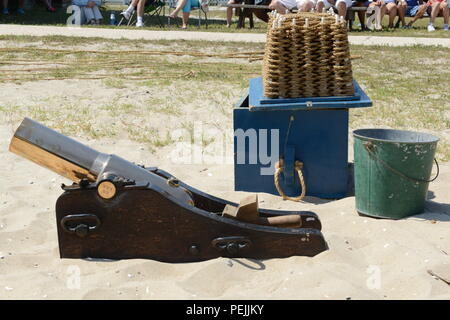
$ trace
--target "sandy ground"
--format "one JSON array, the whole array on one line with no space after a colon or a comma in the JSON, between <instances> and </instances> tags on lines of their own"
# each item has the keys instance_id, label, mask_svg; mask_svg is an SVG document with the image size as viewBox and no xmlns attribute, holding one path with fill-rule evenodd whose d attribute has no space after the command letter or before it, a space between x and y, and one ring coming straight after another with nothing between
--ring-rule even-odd
<instances>
[{"instance_id":1,"label":"sandy ground","mask_svg":"<svg viewBox=\"0 0 450 320\"><path fill-rule=\"evenodd\" d=\"M398 221L372 219L356 215L354 196L332 202L308 197L304 203L285 202L273 195L260 194L261 206L274 209L312 210L319 215L329 250L312 258L298 257L260 261L221 258L199 263L170 264L147 260L102 261L59 259L54 204L61 192L60 185L69 181L7 151L9 142L20 121L0 112L0 166L3 172L0 185L0 298L51 299L273 299L450 299L450 285L430 275L426 270L431 270L443 278L450 279L450 164L442 164L439 180L430 184L426 213ZM135 162L160 166L188 184L219 197L238 202L246 193L233 191L233 164L212 164L182 165L174 163L169 155L169 146L151 152L140 143L130 142L127 138L91 140L76 138L102 152L115 153ZM0 91L8 93L0 96L0 105L47 104L49 94L54 104L69 100L84 105L93 101L98 105L106 102L116 90L121 96L136 95L136 90L132 88L98 90L98 94L90 99L81 99L88 86L101 85L96 82L53 81L44 83L2 84ZM204 105L186 104L185 108L192 108L194 117L204 120L209 117ZM239 93L233 91L226 103L231 103ZM231 128L231 119L223 125ZM99 112L98 124L104 120Z\"/></svg>"},{"instance_id":2,"label":"sandy ground","mask_svg":"<svg viewBox=\"0 0 450 320\"><path fill-rule=\"evenodd\" d=\"M41 26L9 25L0 24L0 35L28 35L39 36L54 35L69 36L92 37L99 37L113 39L134 39L157 40L193 40L216 41L251 42L265 42L266 34L244 33L195 32L171 31L158 31L127 29L118 30L106 28L79 28L71 27ZM428 45L437 46L450 47L450 39L442 38L387 37L373 36L349 36L349 40L351 44L360 45L378 45L401 46Z\"/></svg>"}]
</instances>

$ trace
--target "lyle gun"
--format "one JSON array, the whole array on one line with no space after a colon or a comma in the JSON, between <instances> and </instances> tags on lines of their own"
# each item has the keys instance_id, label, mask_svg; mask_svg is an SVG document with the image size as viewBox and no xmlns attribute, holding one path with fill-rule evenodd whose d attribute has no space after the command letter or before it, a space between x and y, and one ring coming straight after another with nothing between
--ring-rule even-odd
<instances>
[{"instance_id":1,"label":"lyle gun","mask_svg":"<svg viewBox=\"0 0 450 320\"><path fill-rule=\"evenodd\" d=\"M154 167L148 168L136 165L120 157L99 152L59 133L31 119L25 118L16 131L10 143L10 151L24 157L73 181L71 186L62 185L63 192L56 202L56 217L60 258L98 258L113 259L146 258L166 262L194 262L220 257L243 257L260 259L288 257L295 255L313 256L327 249L327 245L321 233L321 223L316 214L306 211L277 211L258 208L257 195L246 197L238 204L214 197L189 186L162 170Z\"/></svg>"}]
</instances>

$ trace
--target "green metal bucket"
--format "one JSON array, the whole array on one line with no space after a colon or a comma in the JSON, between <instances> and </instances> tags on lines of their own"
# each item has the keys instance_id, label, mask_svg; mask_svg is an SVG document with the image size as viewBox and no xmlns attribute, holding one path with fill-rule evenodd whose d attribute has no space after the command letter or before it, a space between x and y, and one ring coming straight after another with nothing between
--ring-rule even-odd
<instances>
[{"instance_id":1,"label":"green metal bucket","mask_svg":"<svg viewBox=\"0 0 450 320\"><path fill-rule=\"evenodd\" d=\"M437 178L439 171L438 163L434 158L435 152L439 139L432 135L424 133L386 129L362 129L353 131L354 141L354 171L356 206L358 213L381 218L398 219L424 212L425 201L429 183ZM433 163L433 159L437 166L436 176L430 180Z\"/></svg>"}]
</instances>

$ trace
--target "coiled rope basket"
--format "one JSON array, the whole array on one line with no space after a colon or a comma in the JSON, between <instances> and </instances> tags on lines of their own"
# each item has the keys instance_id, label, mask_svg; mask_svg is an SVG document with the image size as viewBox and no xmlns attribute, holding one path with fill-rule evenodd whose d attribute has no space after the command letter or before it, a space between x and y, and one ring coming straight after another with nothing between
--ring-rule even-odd
<instances>
[{"instance_id":1,"label":"coiled rope basket","mask_svg":"<svg viewBox=\"0 0 450 320\"><path fill-rule=\"evenodd\" d=\"M353 80L346 23L345 21L332 14L326 13L300 12L286 15L272 14L268 23L267 39L263 63L263 79L264 95L269 98L288 98L334 96L349 96L354 94Z\"/></svg>"}]
</instances>

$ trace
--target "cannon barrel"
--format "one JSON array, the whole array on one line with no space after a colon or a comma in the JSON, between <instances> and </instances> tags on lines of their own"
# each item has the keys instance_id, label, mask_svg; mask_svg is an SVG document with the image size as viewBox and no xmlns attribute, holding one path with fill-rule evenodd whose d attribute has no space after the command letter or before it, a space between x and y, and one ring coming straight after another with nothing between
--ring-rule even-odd
<instances>
[{"instance_id":1,"label":"cannon barrel","mask_svg":"<svg viewBox=\"0 0 450 320\"><path fill-rule=\"evenodd\" d=\"M87 179L92 182L98 182L106 175L113 175L126 179L133 180L137 183L148 183L149 187L154 186L162 192L168 194L185 203L193 204L193 200L188 191L184 188L175 184L169 184L168 180L158 175L117 156L99 152L89 147L59 133L29 118L25 118L16 131L11 141L9 150L14 153L28 159L61 175L75 182L79 182L82 179Z\"/></svg>"}]
</instances>

